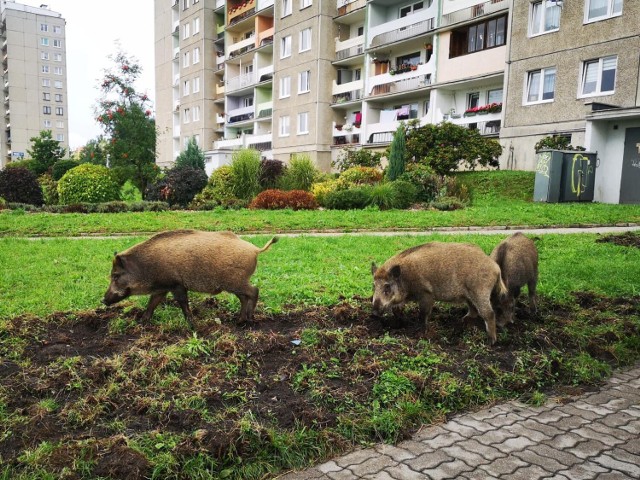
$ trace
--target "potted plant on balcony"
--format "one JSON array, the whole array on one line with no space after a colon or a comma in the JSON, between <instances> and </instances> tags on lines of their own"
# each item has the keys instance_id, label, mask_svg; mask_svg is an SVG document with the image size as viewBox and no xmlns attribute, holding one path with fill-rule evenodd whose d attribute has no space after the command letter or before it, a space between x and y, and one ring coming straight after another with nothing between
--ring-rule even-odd
<instances>
[{"instance_id":1,"label":"potted plant on balcony","mask_svg":"<svg viewBox=\"0 0 640 480\"><path fill-rule=\"evenodd\" d=\"M474 107L467 109L464 114L465 117L469 117L474 116L478 113L478 107Z\"/></svg>"},{"instance_id":2,"label":"potted plant on balcony","mask_svg":"<svg viewBox=\"0 0 640 480\"><path fill-rule=\"evenodd\" d=\"M390 69L389 72L389 74L393 76L394 74L395 76L396 71L394 69Z\"/></svg>"},{"instance_id":3,"label":"potted plant on balcony","mask_svg":"<svg viewBox=\"0 0 640 480\"><path fill-rule=\"evenodd\" d=\"M412 71L416 71L418 67L417 65L413 65L413 63L410 67L411 72Z\"/></svg>"},{"instance_id":4,"label":"potted plant on balcony","mask_svg":"<svg viewBox=\"0 0 640 480\"><path fill-rule=\"evenodd\" d=\"M350 132L353 130L353 125L349 123L348 123L343 126L344 130Z\"/></svg>"}]
</instances>

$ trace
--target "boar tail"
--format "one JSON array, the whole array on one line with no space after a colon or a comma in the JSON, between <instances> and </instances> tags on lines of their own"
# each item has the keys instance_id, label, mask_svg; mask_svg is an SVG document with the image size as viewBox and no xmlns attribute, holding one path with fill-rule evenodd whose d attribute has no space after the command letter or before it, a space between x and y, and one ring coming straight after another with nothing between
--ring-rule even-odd
<instances>
[{"instance_id":1,"label":"boar tail","mask_svg":"<svg viewBox=\"0 0 640 480\"><path fill-rule=\"evenodd\" d=\"M269 249L272 244L277 242L279 239L279 237L275 236L265 244L265 246L258 250L258 254L263 252Z\"/></svg>"}]
</instances>

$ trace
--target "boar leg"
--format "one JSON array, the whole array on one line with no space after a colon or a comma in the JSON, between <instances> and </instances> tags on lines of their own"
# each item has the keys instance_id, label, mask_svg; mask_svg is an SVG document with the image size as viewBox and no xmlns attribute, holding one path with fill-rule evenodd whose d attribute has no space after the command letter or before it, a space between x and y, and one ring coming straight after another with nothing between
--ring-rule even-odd
<instances>
[{"instance_id":1,"label":"boar leg","mask_svg":"<svg viewBox=\"0 0 640 480\"><path fill-rule=\"evenodd\" d=\"M148 322L151 318L156 308L161 302L165 300L168 292L164 292L156 293L151 294L147 307L141 318L141 322Z\"/></svg>"},{"instance_id":2,"label":"boar leg","mask_svg":"<svg viewBox=\"0 0 640 480\"><path fill-rule=\"evenodd\" d=\"M232 292L237 296L241 303L239 318L240 323L249 322L253 318L253 314L257 303L259 289L249 284L244 287L242 291Z\"/></svg>"},{"instance_id":3,"label":"boar leg","mask_svg":"<svg viewBox=\"0 0 640 480\"><path fill-rule=\"evenodd\" d=\"M534 280L528 283L529 304L529 308L531 314L537 312L537 308L536 287L536 280Z\"/></svg>"},{"instance_id":4,"label":"boar leg","mask_svg":"<svg viewBox=\"0 0 640 480\"><path fill-rule=\"evenodd\" d=\"M486 301L479 302L475 305L480 315L485 322L485 326L491 345L495 344L497 339L496 330L496 320L495 313L492 308L489 298L487 298Z\"/></svg>"},{"instance_id":5,"label":"boar leg","mask_svg":"<svg viewBox=\"0 0 640 480\"><path fill-rule=\"evenodd\" d=\"M193 315L190 309L188 299L188 292L183 286L179 286L172 290L172 294L175 300L177 301L181 308L186 321L191 329L194 329L193 320Z\"/></svg>"},{"instance_id":6,"label":"boar leg","mask_svg":"<svg viewBox=\"0 0 640 480\"><path fill-rule=\"evenodd\" d=\"M425 328L426 330L431 313L435 300L431 295L424 295L419 302L419 314L420 318L424 320Z\"/></svg>"},{"instance_id":7,"label":"boar leg","mask_svg":"<svg viewBox=\"0 0 640 480\"><path fill-rule=\"evenodd\" d=\"M468 308L468 312L466 314L462 319L463 322L477 318L479 314L478 311L475 307L471 302L467 301Z\"/></svg>"}]
</instances>

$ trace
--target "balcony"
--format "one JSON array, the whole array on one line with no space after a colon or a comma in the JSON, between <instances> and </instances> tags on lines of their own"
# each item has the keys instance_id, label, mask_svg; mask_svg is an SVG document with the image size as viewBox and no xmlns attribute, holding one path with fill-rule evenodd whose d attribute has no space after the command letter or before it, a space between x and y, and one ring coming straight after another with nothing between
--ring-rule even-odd
<instances>
[{"instance_id":1,"label":"balcony","mask_svg":"<svg viewBox=\"0 0 640 480\"><path fill-rule=\"evenodd\" d=\"M252 86L257 83L257 75L254 71L250 73L241 75L230 79L226 82L226 93L228 93Z\"/></svg>"},{"instance_id":2,"label":"balcony","mask_svg":"<svg viewBox=\"0 0 640 480\"><path fill-rule=\"evenodd\" d=\"M343 16L354 11L366 7L366 0L354 0L350 1L346 0L337 0L338 17Z\"/></svg>"},{"instance_id":3,"label":"balcony","mask_svg":"<svg viewBox=\"0 0 640 480\"><path fill-rule=\"evenodd\" d=\"M269 65L258 70L258 81L259 83L272 81L273 77L274 70L274 66L273 65Z\"/></svg>"},{"instance_id":4,"label":"balcony","mask_svg":"<svg viewBox=\"0 0 640 480\"><path fill-rule=\"evenodd\" d=\"M260 12L270 7L274 7L274 0L258 0L257 10Z\"/></svg>"},{"instance_id":5,"label":"balcony","mask_svg":"<svg viewBox=\"0 0 640 480\"><path fill-rule=\"evenodd\" d=\"M221 8L225 6L225 0L216 0L215 8L216 10Z\"/></svg>"},{"instance_id":6,"label":"balcony","mask_svg":"<svg viewBox=\"0 0 640 480\"><path fill-rule=\"evenodd\" d=\"M231 45L228 48L228 58L231 59L255 49L256 47L255 36L251 36L251 37Z\"/></svg>"},{"instance_id":7,"label":"balcony","mask_svg":"<svg viewBox=\"0 0 640 480\"><path fill-rule=\"evenodd\" d=\"M366 131L368 137L366 143L370 144L379 143L390 143L395 132L402 122L406 122L409 120L418 118L418 111L405 108L386 110L380 111L380 117L378 122L367 124ZM426 122L426 117L422 117L420 123L423 124Z\"/></svg>"},{"instance_id":8,"label":"balcony","mask_svg":"<svg viewBox=\"0 0 640 480\"><path fill-rule=\"evenodd\" d=\"M333 122L332 134L333 138L333 145L339 145L360 144L361 126L356 126L352 124L336 124L336 122Z\"/></svg>"},{"instance_id":9,"label":"balcony","mask_svg":"<svg viewBox=\"0 0 640 480\"><path fill-rule=\"evenodd\" d=\"M435 29L435 18L431 18L408 25L406 25L407 18L403 18L397 21L390 22L381 27L396 26L398 28L393 28L384 32L376 34L374 32L382 27L373 28L371 33L372 37L369 48L374 48L404 40L416 38Z\"/></svg>"},{"instance_id":10,"label":"balcony","mask_svg":"<svg viewBox=\"0 0 640 480\"><path fill-rule=\"evenodd\" d=\"M452 25L463 22L472 20L476 18L504 10L508 9L509 6L507 0L492 0L449 13L443 14L441 18L441 26L443 27Z\"/></svg>"},{"instance_id":11,"label":"balcony","mask_svg":"<svg viewBox=\"0 0 640 480\"><path fill-rule=\"evenodd\" d=\"M357 101L362 99L363 87L364 85L363 80L358 80L338 85L334 79L332 90L333 97L331 102L334 104L340 104L353 101Z\"/></svg>"},{"instance_id":12,"label":"balcony","mask_svg":"<svg viewBox=\"0 0 640 480\"><path fill-rule=\"evenodd\" d=\"M249 134L239 134L237 138L220 140L213 142L213 150L224 149L252 148L260 151L266 151L271 149L272 136L271 132L266 134L255 134L257 135Z\"/></svg>"},{"instance_id":13,"label":"balcony","mask_svg":"<svg viewBox=\"0 0 640 480\"><path fill-rule=\"evenodd\" d=\"M216 114L216 122L214 122L218 125L223 125L225 122L225 118L223 114Z\"/></svg>"},{"instance_id":14,"label":"balcony","mask_svg":"<svg viewBox=\"0 0 640 480\"><path fill-rule=\"evenodd\" d=\"M215 92L216 96L223 95L225 91L225 87L224 82L217 82L215 86Z\"/></svg>"},{"instance_id":15,"label":"balcony","mask_svg":"<svg viewBox=\"0 0 640 480\"><path fill-rule=\"evenodd\" d=\"M368 93L369 96L398 93L420 89L430 85L434 67L431 63L416 66L415 70L410 70L404 73L397 73L393 74L389 73L382 74L375 76L370 79L371 90Z\"/></svg>"},{"instance_id":16,"label":"balcony","mask_svg":"<svg viewBox=\"0 0 640 480\"><path fill-rule=\"evenodd\" d=\"M213 145L213 150L241 148L243 145L243 138L239 137L235 139L227 139L215 141Z\"/></svg>"},{"instance_id":17,"label":"balcony","mask_svg":"<svg viewBox=\"0 0 640 480\"><path fill-rule=\"evenodd\" d=\"M228 26L232 26L256 13L256 5L255 0L248 0L245 2L239 2L235 5L228 3Z\"/></svg>"},{"instance_id":18,"label":"balcony","mask_svg":"<svg viewBox=\"0 0 640 480\"><path fill-rule=\"evenodd\" d=\"M335 48L336 52L336 62L344 60L360 55L364 54L364 36L358 36L344 41L340 41L336 40L336 44Z\"/></svg>"},{"instance_id":19,"label":"balcony","mask_svg":"<svg viewBox=\"0 0 640 480\"><path fill-rule=\"evenodd\" d=\"M227 114L227 124L232 125L230 124L237 123L246 121L254 119L255 114L255 109L252 105L248 107L246 107L230 110Z\"/></svg>"},{"instance_id":20,"label":"balcony","mask_svg":"<svg viewBox=\"0 0 640 480\"><path fill-rule=\"evenodd\" d=\"M444 115L443 120L448 121L454 124L477 130L483 135L491 136L492 135L496 136L499 134L501 126L501 112L494 112L496 113L478 114L471 116L459 115L458 118L454 118L450 115Z\"/></svg>"}]
</instances>

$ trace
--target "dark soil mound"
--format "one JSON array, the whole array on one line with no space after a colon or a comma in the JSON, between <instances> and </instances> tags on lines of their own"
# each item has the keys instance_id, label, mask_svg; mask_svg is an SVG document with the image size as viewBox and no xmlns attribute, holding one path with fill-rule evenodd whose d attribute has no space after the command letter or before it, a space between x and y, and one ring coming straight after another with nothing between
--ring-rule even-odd
<instances>
[{"instance_id":1,"label":"dark soil mound","mask_svg":"<svg viewBox=\"0 0 640 480\"><path fill-rule=\"evenodd\" d=\"M633 232L624 232L626 233L615 235L607 235L600 238L595 241L601 243L613 243L620 246L633 247L640 248L640 234Z\"/></svg>"}]
</instances>

